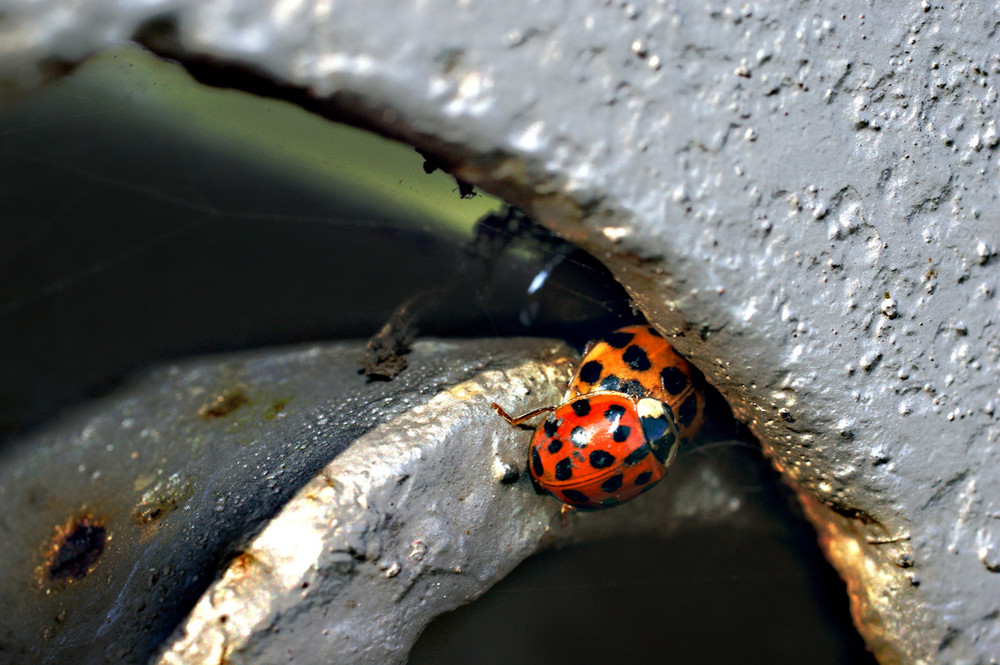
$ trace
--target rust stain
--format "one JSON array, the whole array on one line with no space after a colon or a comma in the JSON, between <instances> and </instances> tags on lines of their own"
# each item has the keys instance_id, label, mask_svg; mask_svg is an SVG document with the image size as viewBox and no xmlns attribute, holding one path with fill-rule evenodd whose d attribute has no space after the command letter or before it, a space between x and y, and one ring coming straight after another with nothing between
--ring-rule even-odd
<instances>
[{"instance_id":1,"label":"rust stain","mask_svg":"<svg viewBox=\"0 0 1000 665\"><path fill-rule=\"evenodd\" d=\"M249 400L241 388L227 388L218 394L205 404L198 409L198 415L202 418L208 420L226 417L249 402Z\"/></svg>"},{"instance_id":2,"label":"rust stain","mask_svg":"<svg viewBox=\"0 0 1000 665\"><path fill-rule=\"evenodd\" d=\"M45 545L43 555L43 562L38 571L43 583L75 582L82 579L92 572L99 562L110 538L104 521L90 514L84 514L73 518L57 528L55 533Z\"/></svg>"},{"instance_id":3,"label":"rust stain","mask_svg":"<svg viewBox=\"0 0 1000 665\"><path fill-rule=\"evenodd\" d=\"M285 408L291 400L291 397L287 397L283 398L276 398L271 402L265 411L263 417L265 421L269 421L275 419L283 412Z\"/></svg>"},{"instance_id":4,"label":"rust stain","mask_svg":"<svg viewBox=\"0 0 1000 665\"><path fill-rule=\"evenodd\" d=\"M235 556L230 562L227 568L227 575L231 576L235 579L247 579L259 574L263 571L266 572L269 568L261 559L250 551L243 551Z\"/></svg>"},{"instance_id":5,"label":"rust stain","mask_svg":"<svg viewBox=\"0 0 1000 665\"><path fill-rule=\"evenodd\" d=\"M797 496L808 518L818 530L820 547L846 584L852 618L855 626L881 665L899 665L911 661L912 654L901 653L899 649L899 636L913 617L913 607L906 597L904 589L914 583L900 570L901 566L898 562L892 565L890 558L876 548L882 541L872 541L869 536L872 526L859 517L854 518L837 512L805 491L798 491ZM912 561L912 555L906 552L897 557L897 561ZM907 549L904 539L891 539L884 543L898 543Z\"/></svg>"},{"instance_id":6,"label":"rust stain","mask_svg":"<svg viewBox=\"0 0 1000 665\"><path fill-rule=\"evenodd\" d=\"M174 474L165 480L157 483L154 487L143 494L140 501L132 511L132 518L138 525L145 525L158 520L170 512L177 509L194 491L191 483L184 481L178 474Z\"/></svg>"},{"instance_id":7,"label":"rust stain","mask_svg":"<svg viewBox=\"0 0 1000 665\"><path fill-rule=\"evenodd\" d=\"M251 553L244 551L236 556L231 563L231 568L237 572L243 572L250 569L256 562L257 558Z\"/></svg>"}]
</instances>

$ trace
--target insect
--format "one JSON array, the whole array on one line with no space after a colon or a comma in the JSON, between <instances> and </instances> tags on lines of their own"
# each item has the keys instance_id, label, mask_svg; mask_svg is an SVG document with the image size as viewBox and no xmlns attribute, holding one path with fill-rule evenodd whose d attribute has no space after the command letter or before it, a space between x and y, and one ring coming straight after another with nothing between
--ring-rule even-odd
<instances>
[{"instance_id":1,"label":"insect","mask_svg":"<svg viewBox=\"0 0 1000 665\"><path fill-rule=\"evenodd\" d=\"M693 380L691 367L658 332L646 324L625 327L588 346L561 405L537 409L518 417L511 417L495 402L491 407L511 425L518 425L543 413L548 414L533 433L527 464L535 487L577 508L602 509L628 501L652 487L665 475L681 443L694 437L704 421L705 396Z\"/></svg>"}]
</instances>

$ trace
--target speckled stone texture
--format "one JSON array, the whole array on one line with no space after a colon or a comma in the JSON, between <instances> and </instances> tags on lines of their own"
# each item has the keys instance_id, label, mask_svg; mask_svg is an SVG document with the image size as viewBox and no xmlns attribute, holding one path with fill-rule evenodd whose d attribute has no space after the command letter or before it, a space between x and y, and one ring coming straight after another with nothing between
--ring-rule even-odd
<instances>
[{"instance_id":1,"label":"speckled stone texture","mask_svg":"<svg viewBox=\"0 0 1000 665\"><path fill-rule=\"evenodd\" d=\"M764 4L681 1L672 3L379 1L361 3L209 2L94 2L67 9L59 1L6 1L0 31L6 85L31 85L58 60L71 60L139 32L145 19L172 17L174 32L140 30L148 42L186 61L238 63L328 103L326 108L432 151L461 176L509 198L606 261L648 315L700 366L760 438L785 476L797 486L833 561L848 581L858 625L883 662L987 663L1000 652L1000 486L996 466L998 341L995 333L998 235L998 9L976 2L871 5L862 2Z\"/></svg>"}]
</instances>

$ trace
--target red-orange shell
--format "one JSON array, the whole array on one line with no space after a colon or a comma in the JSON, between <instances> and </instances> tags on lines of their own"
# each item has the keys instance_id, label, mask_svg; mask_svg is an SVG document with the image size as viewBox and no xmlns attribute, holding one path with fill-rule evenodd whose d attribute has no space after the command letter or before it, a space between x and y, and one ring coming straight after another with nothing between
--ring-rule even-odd
<instances>
[{"instance_id":1,"label":"red-orange shell","mask_svg":"<svg viewBox=\"0 0 1000 665\"><path fill-rule=\"evenodd\" d=\"M582 508L603 508L613 506L633 498L651 487L665 475L666 469L654 453L644 432L634 399L620 393L598 392L577 397L561 405L538 426L532 438L529 456L529 470L537 486L565 502Z\"/></svg>"},{"instance_id":2,"label":"red-orange shell","mask_svg":"<svg viewBox=\"0 0 1000 665\"><path fill-rule=\"evenodd\" d=\"M616 391L635 397L651 397L662 401L669 405L680 428L682 440L692 439L704 422L705 397L694 383L692 368L661 335L648 325L635 325L618 329L590 347L584 356L567 392L566 400L597 390Z\"/></svg>"}]
</instances>

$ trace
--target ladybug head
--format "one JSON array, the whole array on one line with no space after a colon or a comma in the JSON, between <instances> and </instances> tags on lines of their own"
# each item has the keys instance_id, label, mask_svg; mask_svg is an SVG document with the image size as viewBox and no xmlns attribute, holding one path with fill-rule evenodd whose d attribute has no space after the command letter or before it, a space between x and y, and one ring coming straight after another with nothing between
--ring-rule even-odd
<instances>
[{"instance_id":1,"label":"ladybug head","mask_svg":"<svg viewBox=\"0 0 1000 665\"><path fill-rule=\"evenodd\" d=\"M655 456L665 467L669 467L676 455L680 438L679 429L672 411L668 405L654 398L644 398L637 401L636 410L640 419L643 432Z\"/></svg>"}]
</instances>

